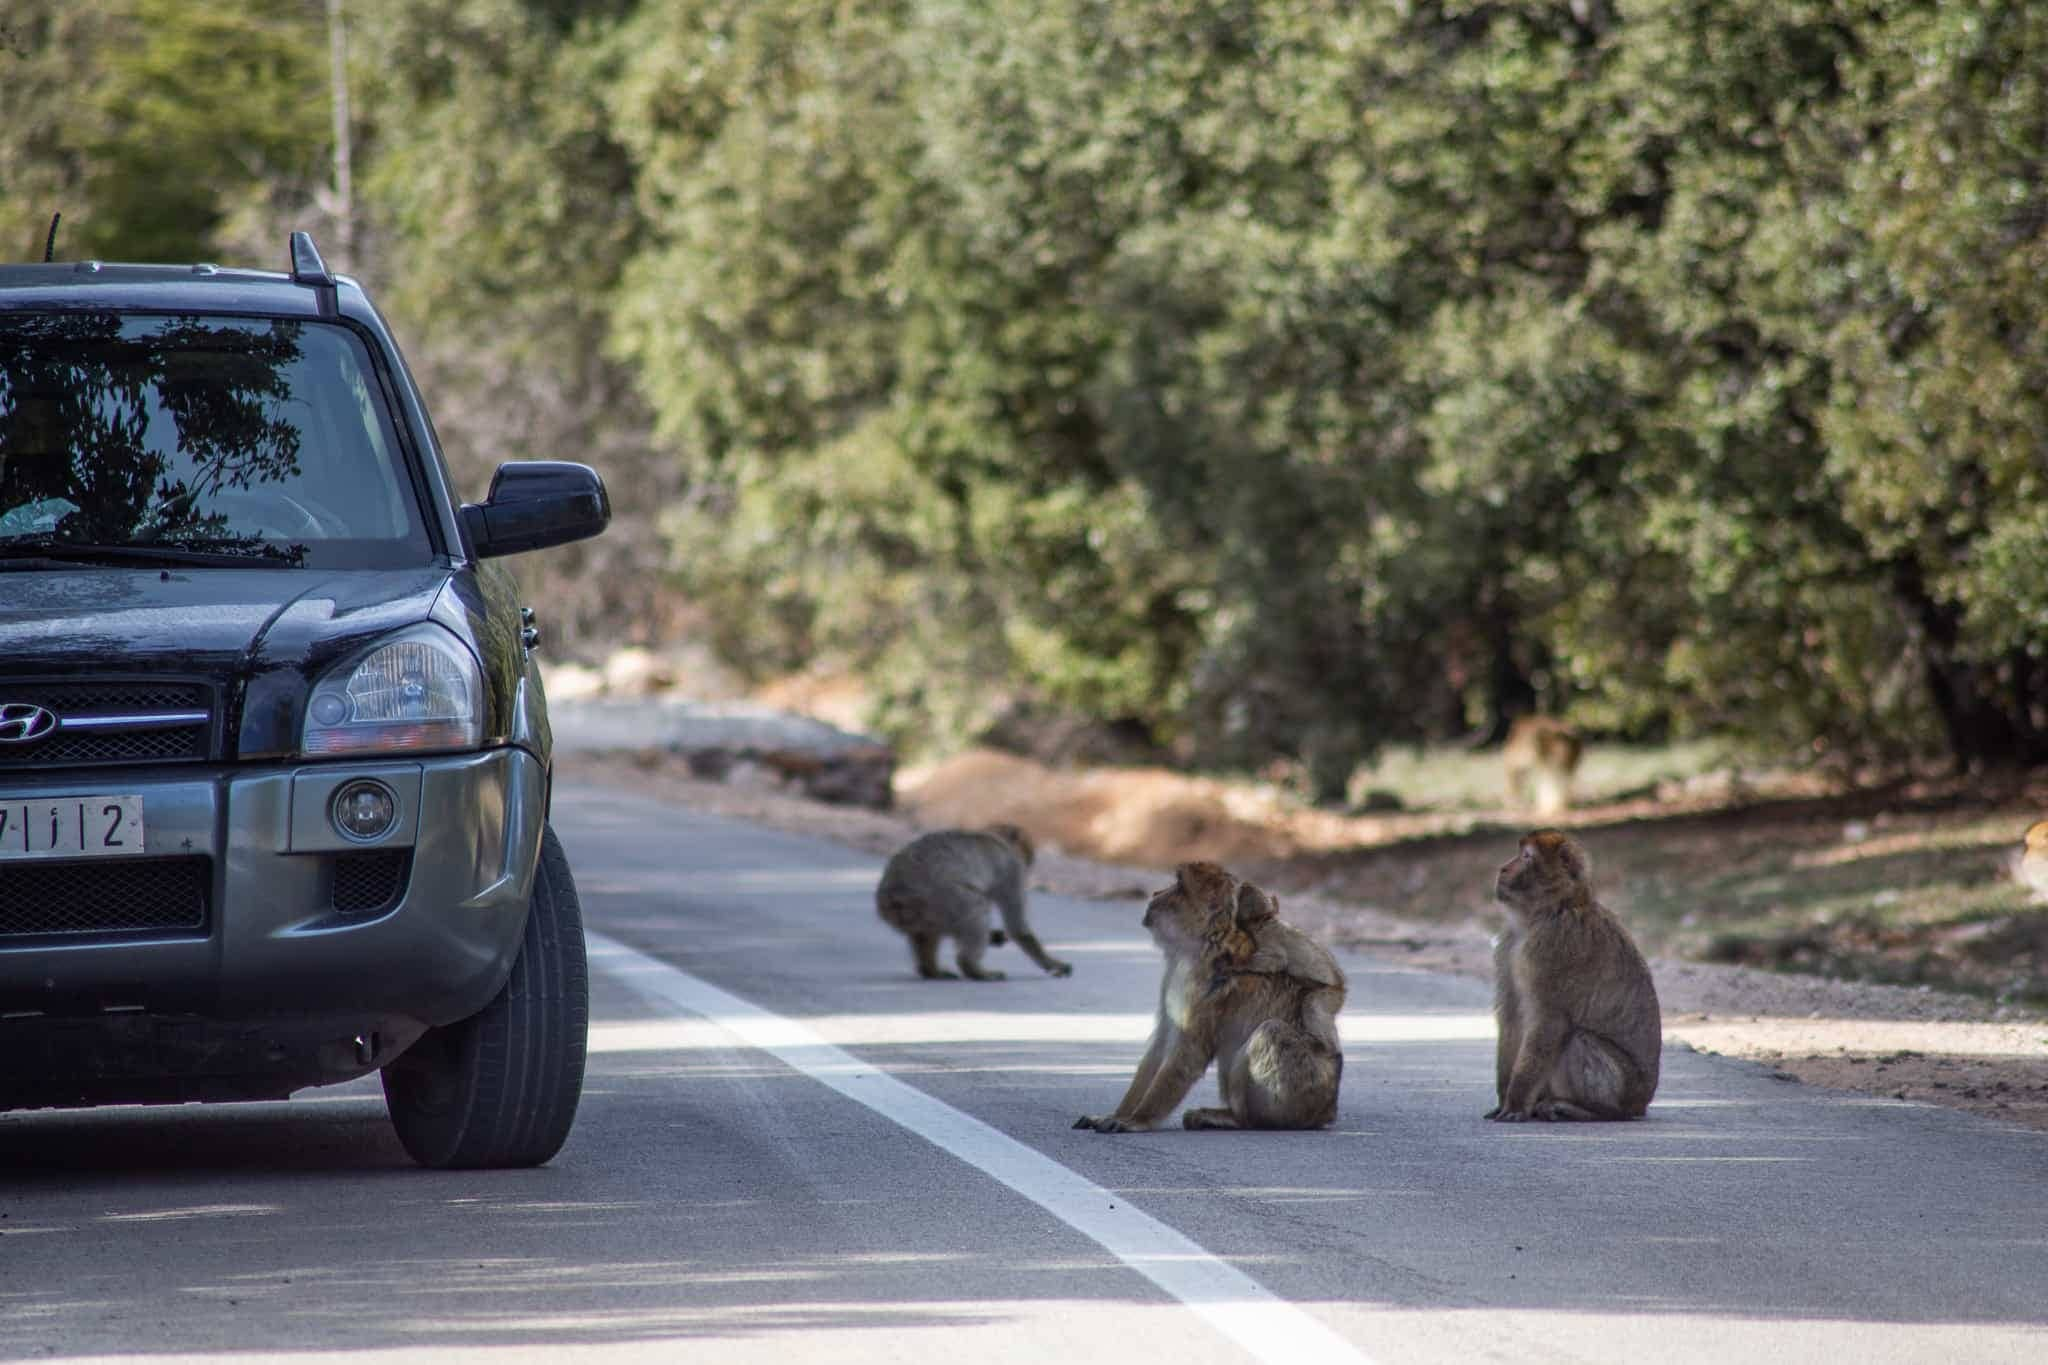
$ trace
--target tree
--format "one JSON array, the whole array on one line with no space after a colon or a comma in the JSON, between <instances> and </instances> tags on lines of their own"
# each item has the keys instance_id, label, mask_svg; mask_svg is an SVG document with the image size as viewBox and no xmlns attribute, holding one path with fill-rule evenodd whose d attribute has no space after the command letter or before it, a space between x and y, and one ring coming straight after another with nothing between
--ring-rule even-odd
<instances>
[{"instance_id":1,"label":"tree","mask_svg":"<svg viewBox=\"0 0 2048 1365\"><path fill-rule=\"evenodd\" d=\"M618 531L544 566L572 630L646 632L678 583L727 657L760 675L830 657L868 675L898 736L946 743L1015 699L1117 724L1204 765L1296 760L1325 797L1379 744L1501 730L1510 714L1540 706L1625 737L1711 730L1830 756L2048 761L2041 269L2048 264L2048 16L1987 0L1866 7L1837 0L1441 0L1364 7L1333 0L908 0L822 5L806 0L437 0L351 9L370 270L414 336L462 479L511 454L586 454L614 480ZM270 22L157 0L29 4L9 20L5 230L39 235L49 200L78 196L93 220L78 241L229 242L268 212L308 202L325 157L324 102L282 107L323 16L310 2ZM157 99L217 78L222 53L243 74L232 100ZM141 165L190 167L160 205L134 200ZM117 55L142 15L152 22L138 59Z\"/></svg>"},{"instance_id":2,"label":"tree","mask_svg":"<svg viewBox=\"0 0 2048 1365\"><path fill-rule=\"evenodd\" d=\"M608 106L628 51L618 33L636 7L543 0L434 0L358 5L351 9L351 68L361 120L358 186L367 252L356 268L374 280L435 400L436 420L459 486L478 499L498 462L519 457L588 461L604 474L615 517L606 536L516 563L512 569L543 612L544 639L560 656L671 636L679 614L666 581L658 517L681 491L680 463L656 447L634 377L606 348L623 270L642 242L636 167L615 131Z\"/></svg>"},{"instance_id":3,"label":"tree","mask_svg":"<svg viewBox=\"0 0 2048 1365\"><path fill-rule=\"evenodd\" d=\"M16 241L41 245L51 212L62 211L65 255L148 261L190 261L212 257L227 236L252 235L249 219L267 222L286 206L307 203L323 172L326 141L325 69L311 44L321 31L311 8L296 6L258 11L216 0L102 0L74 5L25 0L10 15L10 36L24 56L0 83L0 115L11 131L0 157L0 180L9 190L1 222ZM265 232L262 244L282 261L281 237Z\"/></svg>"},{"instance_id":4,"label":"tree","mask_svg":"<svg viewBox=\"0 0 2048 1365\"><path fill-rule=\"evenodd\" d=\"M1894 757L1940 744L1960 762L2044 758L2033 652L2014 633L1982 630L1987 617L2007 622L2016 530L2030 518L2023 489L2038 472L2038 440L2014 439L2036 413L2038 370L1985 358L2002 346L2039 344L2040 312L2015 285L2041 244L2022 207L2040 188L2039 22L1989 6L1871 11L1827 2L1725 5L1668 0L1632 11L1613 75L1617 111L1604 152L1640 190L1640 210L1604 230L1600 246L1619 312L1641 319L1641 346L1673 357L1670 382L1654 403L1669 434L1647 520L1655 542L1687 564L1696 626L1673 653L1667 683L1703 717L1766 735ZM1968 165L1965 194L1934 162ZM2002 195L2020 216L1986 211ZM2019 630L2039 649L2039 619Z\"/></svg>"}]
</instances>

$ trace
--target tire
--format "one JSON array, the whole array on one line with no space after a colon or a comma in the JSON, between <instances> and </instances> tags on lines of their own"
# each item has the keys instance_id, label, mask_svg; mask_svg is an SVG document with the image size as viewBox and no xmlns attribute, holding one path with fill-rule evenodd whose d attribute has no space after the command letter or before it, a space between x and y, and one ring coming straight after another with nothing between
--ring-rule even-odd
<instances>
[{"instance_id":1,"label":"tire","mask_svg":"<svg viewBox=\"0 0 2048 1365\"><path fill-rule=\"evenodd\" d=\"M545 827L522 945L505 985L482 1011L454 1024L431 1029L381 1072L389 1115L402 1145L419 1165L444 1169L528 1167L547 1162L560 1150L574 1122L584 1076L588 1021L588 975L580 905L567 860L551 827Z\"/></svg>"}]
</instances>

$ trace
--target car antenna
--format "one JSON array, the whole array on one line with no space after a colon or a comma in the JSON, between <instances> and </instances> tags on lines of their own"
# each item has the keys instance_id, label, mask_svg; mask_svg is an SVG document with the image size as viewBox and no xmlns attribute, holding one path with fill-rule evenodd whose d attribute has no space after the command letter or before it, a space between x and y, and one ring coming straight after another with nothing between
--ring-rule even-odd
<instances>
[{"instance_id":1,"label":"car antenna","mask_svg":"<svg viewBox=\"0 0 2048 1365\"><path fill-rule=\"evenodd\" d=\"M59 222L61 218L61 212L53 212L46 240L44 263L51 263L54 259L54 247Z\"/></svg>"},{"instance_id":2,"label":"car antenna","mask_svg":"<svg viewBox=\"0 0 2048 1365\"><path fill-rule=\"evenodd\" d=\"M303 230L291 232L289 241L292 277L296 282L321 287L332 287L335 283L309 233Z\"/></svg>"},{"instance_id":3,"label":"car antenna","mask_svg":"<svg viewBox=\"0 0 2048 1365\"><path fill-rule=\"evenodd\" d=\"M336 316L336 281L322 259L309 232L298 230L290 233L289 246L291 265L291 278L298 284L313 286L319 312L322 317Z\"/></svg>"}]
</instances>

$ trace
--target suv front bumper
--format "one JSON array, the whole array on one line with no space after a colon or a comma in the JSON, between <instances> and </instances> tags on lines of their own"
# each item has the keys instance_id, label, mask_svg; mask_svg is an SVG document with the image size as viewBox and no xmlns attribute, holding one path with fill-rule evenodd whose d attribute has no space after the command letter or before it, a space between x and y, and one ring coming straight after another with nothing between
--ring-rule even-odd
<instances>
[{"instance_id":1,"label":"suv front bumper","mask_svg":"<svg viewBox=\"0 0 2048 1365\"><path fill-rule=\"evenodd\" d=\"M0 924L0 1107L147 1099L255 1097L345 1079L385 1065L430 1026L452 1023L482 1010L504 982L521 942L546 804L546 772L525 749L502 748L474 754L267 766L225 765L140 777L126 768L6 778L0 798L31 801L114 795L142 797L145 853L136 859L0 861L0 913L10 881L37 887L31 920ZM105 878L128 876L124 863L151 885L158 869L171 870L205 895L195 922L133 928L104 888ZM346 782L375 778L397 799L397 818L381 838L364 842L347 838L331 819L332 797ZM78 888L78 916L54 915L68 887Z\"/></svg>"}]
</instances>

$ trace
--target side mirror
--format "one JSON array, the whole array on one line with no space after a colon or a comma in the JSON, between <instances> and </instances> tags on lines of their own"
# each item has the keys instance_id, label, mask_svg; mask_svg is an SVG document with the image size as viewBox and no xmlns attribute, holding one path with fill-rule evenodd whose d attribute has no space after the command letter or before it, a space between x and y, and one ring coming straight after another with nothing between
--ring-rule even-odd
<instances>
[{"instance_id":1,"label":"side mirror","mask_svg":"<svg viewBox=\"0 0 2048 1365\"><path fill-rule=\"evenodd\" d=\"M605 530L610 518L609 499L600 475L586 464L554 461L523 461L503 463L495 473L486 502L461 506L461 517L476 557L483 558L538 549L595 536Z\"/></svg>"}]
</instances>

